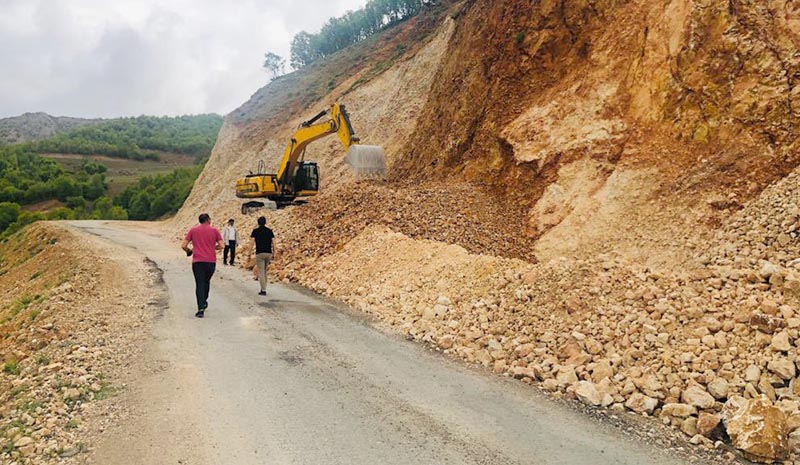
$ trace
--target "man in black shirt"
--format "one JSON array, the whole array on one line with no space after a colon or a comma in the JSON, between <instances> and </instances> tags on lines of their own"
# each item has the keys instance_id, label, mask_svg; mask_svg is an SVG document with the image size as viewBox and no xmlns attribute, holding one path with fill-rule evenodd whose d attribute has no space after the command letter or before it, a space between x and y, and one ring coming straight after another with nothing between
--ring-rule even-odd
<instances>
[{"instance_id":1,"label":"man in black shirt","mask_svg":"<svg viewBox=\"0 0 800 465\"><path fill-rule=\"evenodd\" d=\"M262 216L258 220L258 227L252 231L251 236L255 244L256 262L260 287L259 295L266 296L267 274L267 269L270 261L272 260L275 249L275 237L272 230L266 227L266 218Z\"/></svg>"}]
</instances>

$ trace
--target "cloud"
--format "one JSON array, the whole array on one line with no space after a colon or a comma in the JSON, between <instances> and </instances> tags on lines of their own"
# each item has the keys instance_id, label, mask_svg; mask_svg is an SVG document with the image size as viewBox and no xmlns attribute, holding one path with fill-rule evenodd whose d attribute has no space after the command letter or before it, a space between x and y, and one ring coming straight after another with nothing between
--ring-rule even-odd
<instances>
[{"instance_id":1,"label":"cloud","mask_svg":"<svg viewBox=\"0 0 800 465\"><path fill-rule=\"evenodd\" d=\"M227 2L211 0L0 0L0 63L4 64L0 78L0 117L35 111L43 111L56 115L87 117L108 117L146 114L169 115L211 112L226 113L234 109L269 81L261 66L264 53L270 50L288 58L291 38L299 30L317 31L327 19L363 5L366 0L308 0L291 2L274 0L234 0Z\"/></svg>"}]
</instances>

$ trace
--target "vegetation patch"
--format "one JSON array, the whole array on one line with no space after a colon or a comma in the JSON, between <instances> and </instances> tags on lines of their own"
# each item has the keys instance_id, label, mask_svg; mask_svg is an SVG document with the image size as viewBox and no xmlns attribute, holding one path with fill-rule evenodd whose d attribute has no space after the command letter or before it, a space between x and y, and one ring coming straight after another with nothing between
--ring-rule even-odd
<instances>
[{"instance_id":1,"label":"vegetation patch","mask_svg":"<svg viewBox=\"0 0 800 465\"><path fill-rule=\"evenodd\" d=\"M13 375L15 376L21 374L21 367L18 361L14 359L6 361L3 366L3 372L7 374Z\"/></svg>"},{"instance_id":2,"label":"vegetation patch","mask_svg":"<svg viewBox=\"0 0 800 465\"><path fill-rule=\"evenodd\" d=\"M200 115L171 118L143 117L113 120L74 129L45 140L0 147L0 240L6 239L26 225L42 220L103 219L117 220L134 219L155 219L175 212L182 205L202 167L202 163L210 154L222 123L220 115ZM163 155L167 160L159 161Z\"/></svg>"}]
</instances>

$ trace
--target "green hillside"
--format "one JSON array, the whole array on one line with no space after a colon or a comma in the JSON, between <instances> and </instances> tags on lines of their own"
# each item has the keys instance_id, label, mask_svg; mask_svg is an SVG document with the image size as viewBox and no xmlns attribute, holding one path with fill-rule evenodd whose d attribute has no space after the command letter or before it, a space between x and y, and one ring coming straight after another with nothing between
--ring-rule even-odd
<instances>
[{"instance_id":1,"label":"green hillside","mask_svg":"<svg viewBox=\"0 0 800 465\"><path fill-rule=\"evenodd\" d=\"M217 114L200 116L123 118L74 129L41 141L0 146L0 238L4 238L31 222L46 219L156 219L174 213L182 205L214 144L223 119Z\"/></svg>"},{"instance_id":2,"label":"green hillside","mask_svg":"<svg viewBox=\"0 0 800 465\"><path fill-rule=\"evenodd\" d=\"M26 149L39 153L61 153L70 154L101 155L138 160L159 160L162 152L182 154L194 156L198 161L210 155L222 122L222 117L215 114L172 117L160 117L144 116L111 120L90 126L79 127L66 132L41 141L24 144Z\"/></svg>"}]
</instances>

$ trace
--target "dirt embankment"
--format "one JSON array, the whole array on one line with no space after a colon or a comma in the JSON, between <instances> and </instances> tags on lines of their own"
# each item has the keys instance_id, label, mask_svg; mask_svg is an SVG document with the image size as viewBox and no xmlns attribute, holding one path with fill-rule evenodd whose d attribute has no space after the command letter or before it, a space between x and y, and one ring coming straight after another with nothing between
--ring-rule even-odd
<instances>
[{"instance_id":1,"label":"dirt embankment","mask_svg":"<svg viewBox=\"0 0 800 465\"><path fill-rule=\"evenodd\" d=\"M391 327L477 363L593 405L656 416L708 447L727 441L762 462L800 451L800 389L795 390L799 323L796 191L798 98L795 81L800 74L798 5L789 1L536 1L502 0L488 4L470 1L452 5L424 38L401 29L360 49L364 58L393 56L392 60L352 65L352 79L334 80L329 94L289 116L274 111L305 74L266 88L228 119L208 167L176 221L176 230L190 225L200 210L209 210L219 222L234 216L245 231L255 219L239 215L232 182L264 155L275 162L292 129L321 103L346 102L364 142L386 145L390 169L387 181L356 181L348 174L335 141L320 144L307 158L320 161L324 176L321 196L306 206L266 213L283 249L274 267L278 276L305 284L379 316ZM324 64L313 70L316 79L332 72Z\"/></svg>"},{"instance_id":2,"label":"dirt embankment","mask_svg":"<svg viewBox=\"0 0 800 465\"><path fill-rule=\"evenodd\" d=\"M23 464L78 463L93 444L97 434L125 417L127 411L114 398L129 379L131 367L140 352L150 324L162 305L155 300L129 301L131 295L158 295L160 275L153 267L134 258L108 252L102 244L89 236L79 236L56 225L38 223L16 234L0 247L0 360L3 364L0 374L0 462Z\"/></svg>"}]
</instances>

